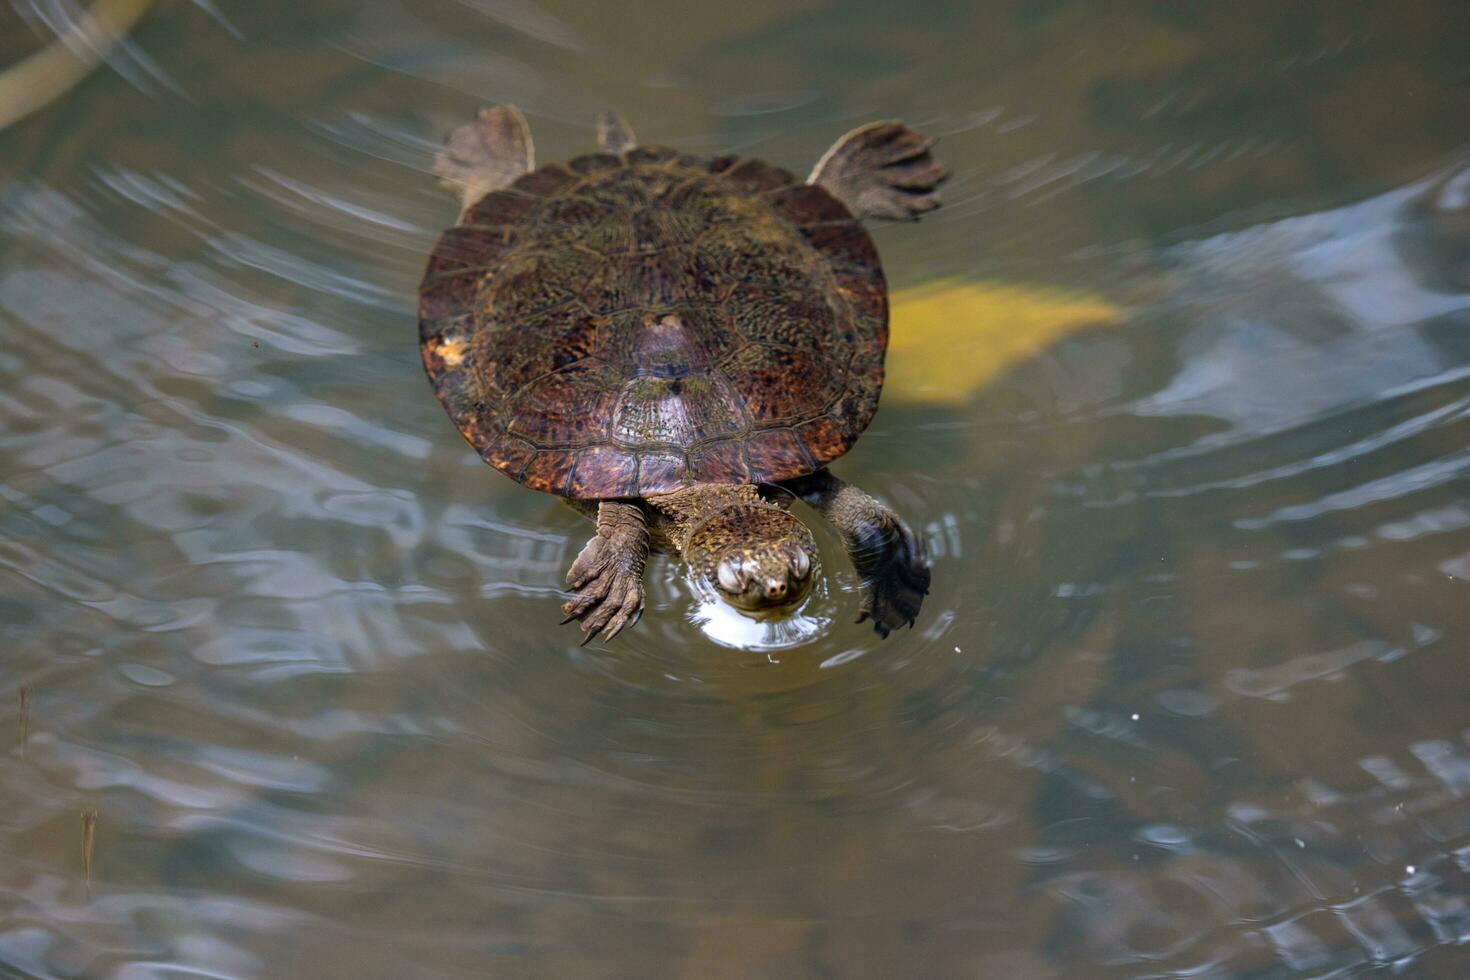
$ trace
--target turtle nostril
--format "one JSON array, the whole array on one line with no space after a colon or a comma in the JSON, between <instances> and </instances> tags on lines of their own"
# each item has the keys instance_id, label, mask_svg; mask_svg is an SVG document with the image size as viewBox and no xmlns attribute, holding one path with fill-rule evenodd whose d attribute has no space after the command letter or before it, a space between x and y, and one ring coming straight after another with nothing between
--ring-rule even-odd
<instances>
[{"instance_id":1,"label":"turtle nostril","mask_svg":"<svg viewBox=\"0 0 1470 980\"><path fill-rule=\"evenodd\" d=\"M787 584L783 581L768 581L765 587L765 594L767 598L777 600L785 597L788 590Z\"/></svg>"}]
</instances>

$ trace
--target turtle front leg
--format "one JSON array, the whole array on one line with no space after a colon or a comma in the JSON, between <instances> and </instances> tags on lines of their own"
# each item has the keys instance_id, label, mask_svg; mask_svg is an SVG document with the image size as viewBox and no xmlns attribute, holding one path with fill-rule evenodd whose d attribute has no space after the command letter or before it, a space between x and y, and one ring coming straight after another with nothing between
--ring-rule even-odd
<instances>
[{"instance_id":1,"label":"turtle front leg","mask_svg":"<svg viewBox=\"0 0 1470 980\"><path fill-rule=\"evenodd\" d=\"M510 185L520 176L534 169L534 147L528 124L519 110L511 106L490 106L481 109L475 121L456 128L445 140L445 147L435 156L434 169L442 187L456 194L461 199L461 216L486 194Z\"/></svg>"},{"instance_id":2,"label":"turtle front leg","mask_svg":"<svg viewBox=\"0 0 1470 980\"><path fill-rule=\"evenodd\" d=\"M820 158L807 182L821 186L861 218L876 217L894 220L917 219L919 214L938 208L940 200L935 187L948 176L946 169L932 158L929 151L935 140L917 133L898 121L880 121L856 128L843 136Z\"/></svg>"},{"instance_id":3,"label":"turtle front leg","mask_svg":"<svg viewBox=\"0 0 1470 980\"><path fill-rule=\"evenodd\" d=\"M848 554L862 579L863 597L857 622L872 619L875 630L884 637L901 626L914 624L932 580L923 542L890 507L823 470L782 484L818 511L842 534Z\"/></svg>"},{"instance_id":4,"label":"turtle front leg","mask_svg":"<svg viewBox=\"0 0 1470 980\"><path fill-rule=\"evenodd\" d=\"M621 501L600 501L597 510L597 532L582 550L568 571L567 582L574 595L562 606L568 622L579 619L585 644L600 632L605 640L609 640L640 615L644 604L643 573L649 549L649 537L644 510L640 504Z\"/></svg>"}]
</instances>

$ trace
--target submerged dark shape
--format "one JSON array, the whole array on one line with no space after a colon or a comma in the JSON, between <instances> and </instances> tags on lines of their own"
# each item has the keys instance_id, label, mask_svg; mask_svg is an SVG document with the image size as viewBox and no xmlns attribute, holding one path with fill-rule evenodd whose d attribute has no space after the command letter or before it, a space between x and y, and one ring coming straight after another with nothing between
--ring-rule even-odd
<instances>
[{"instance_id":1,"label":"submerged dark shape","mask_svg":"<svg viewBox=\"0 0 1470 980\"><path fill-rule=\"evenodd\" d=\"M530 129L515 108L493 106L450 135L434 169L463 202L459 224L440 235L419 292L421 351L430 381L453 421L485 461L526 486L566 498L597 523L597 533L570 568L567 618L580 620L585 635L612 637L642 612L642 570L650 547L676 550L726 601L749 612L789 606L805 595L817 558L811 535L770 486L784 486L837 526L864 581L860 620L871 617L880 635L914 621L930 580L922 542L889 507L826 472L825 465L849 449L877 411L887 339L887 290L881 266L861 217L912 218L939 205L934 189L946 172L928 153L932 142L897 122L878 122L850 131L823 156L806 182L762 161L726 156L707 158L638 143L629 125L614 113L598 121L599 152L536 169Z\"/></svg>"}]
</instances>

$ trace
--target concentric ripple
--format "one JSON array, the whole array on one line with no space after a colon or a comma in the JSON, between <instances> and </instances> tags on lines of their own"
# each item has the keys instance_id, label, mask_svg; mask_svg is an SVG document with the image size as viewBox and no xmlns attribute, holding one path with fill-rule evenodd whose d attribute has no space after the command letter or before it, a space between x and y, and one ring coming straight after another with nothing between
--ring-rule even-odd
<instances>
[{"instance_id":1,"label":"concentric ripple","mask_svg":"<svg viewBox=\"0 0 1470 980\"><path fill-rule=\"evenodd\" d=\"M1470 555L1470 168L1459 144L1469 115L1458 5L1149 4L703 5L657 18L624 5L459 0L215 4L156 4L81 82L0 134L0 705L0 963L0 973L43 976L1234 977L1462 976L1470 933L1470 677L1463 665ZM444 418L418 361L414 298L428 252L456 210L429 172L440 137L489 100L525 109L544 163L590 151L594 115L615 101L643 138L705 155L736 151L804 174L834 137L871 118L900 117L941 139L947 205L917 224L872 228L896 297L942 282L924 303L894 303L891 331L905 338L872 427L834 469L910 518L932 557L934 585L916 625L882 640L855 619L860 585L833 532L815 522L822 578L795 617L761 622L712 606L677 562L653 558L643 621L606 645L557 624L566 569L592 530L579 515L485 467ZM78 5L16 2L0 13L0 66L17 63L78 22ZM983 339L1016 331L1001 369ZM80 814L98 811L87 875Z\"/></svg>"}]
</instances>

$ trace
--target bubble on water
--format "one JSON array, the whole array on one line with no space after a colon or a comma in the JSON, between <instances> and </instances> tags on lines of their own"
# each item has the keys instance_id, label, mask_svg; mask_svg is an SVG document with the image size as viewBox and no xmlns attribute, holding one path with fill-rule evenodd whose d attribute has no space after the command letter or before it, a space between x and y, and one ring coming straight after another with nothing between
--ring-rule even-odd
<instances>
[{"instance_id":1,"label":"bubble on water","mask_svg":"<svg viewBox=\"0 0 1470 980\"><path fill-rule=\"evenodd\" d=\"M1019 853L1020 859L1025 863L1031 865L1047 865L1059 863L1070 859L1075 852L1066 848L1050 846L1036 846L1022 849Z\"/></svg>"},{"instance_id":2,"label":"bubble on water","mask_svg":"<svg viewBox=\"0 0 1470 980\"><path fill-rule=\"evenodd\" d=\"M174 675L158 669L141 664L131 663L123 663L118 666L119 671L129 680L136 684L151 687L161 687L171 685L175 680Z\"/></svg>"},{"instance_id":3,"label":"bubble on water","mask_svg":"<svg viewBox=\"0 0 1470 980\"><path fill-rule=\"evenodd\" d=\"M1191 689L1169 689L1156 694L1154 700L1163 708L1173 714L1188 717L1203 717L1212 714L1217 706L1214 698L1205 692Z\"/></svg>"},{"instance_id":4,"label":"bubble on water","mask_svg":"<svg viewBox=\"0 0 1470 980\"><path fill-rule=\"evenodd\" d=\"M1137 835L1138 839L1147 843L1166 848L1178 848L1188 843L1190 839L1189 833L1184 829L1172 824L1151 824L1141 829Z\"/></svg>"}]
</instances>

